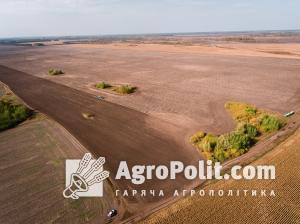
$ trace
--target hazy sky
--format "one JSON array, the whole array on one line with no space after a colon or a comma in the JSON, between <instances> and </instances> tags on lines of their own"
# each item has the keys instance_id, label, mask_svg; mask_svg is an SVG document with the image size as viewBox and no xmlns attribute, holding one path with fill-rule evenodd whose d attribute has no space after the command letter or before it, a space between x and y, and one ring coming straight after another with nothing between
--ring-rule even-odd
<instances>
[{"instance_id":1,"label":"hazy sky","mask_svg":"<svg viewBox=\"0 0 300 224\"><path fill-rule=\"evenodd\" d=\"M66 35L119 34L148 33L223 31L291 29L300 29L300 0L0 0L0 37L33 36Z\"/></svg>"}]
</instances>

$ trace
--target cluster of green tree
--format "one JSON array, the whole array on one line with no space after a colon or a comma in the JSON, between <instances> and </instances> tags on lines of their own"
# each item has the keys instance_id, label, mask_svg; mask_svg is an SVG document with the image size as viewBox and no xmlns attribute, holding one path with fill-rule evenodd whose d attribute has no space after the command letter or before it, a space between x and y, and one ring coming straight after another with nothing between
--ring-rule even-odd
<instances>
[{"instance_id":1,"label":"cluster of green tree","mask_svg":"<svg viewBox=\"0 0 300 224\"><path fill-rule=\"evenodd\" d=\"M237 128L233 131L229 133L223 135L217 136L203 132L198 132L193 135L190 140L198 149L202 151L205 156L210 160L217 162L222 162L228 159L237 157L247 152L258 140L258 136L265 134L263 133L272 132L278 130L285 124L277 117L273 115L258 110L254 107L245 104L241 105L233 105L234 110L230 112L234 112L233 116L237 122Z\"/></svg>"},{"instance_id":2,"label":"cluster of green tree","mask_svg":"<svg viewBox=\"0 0 300 224\"><path fill-rule=\"evenodd\" d=\"M16 125L25 120L30 116L32 115L32 111L25 106L23 105L17 105L11 102L4 101L0 101L0 131L16 126Z\"/></svg>"}]
</instances>

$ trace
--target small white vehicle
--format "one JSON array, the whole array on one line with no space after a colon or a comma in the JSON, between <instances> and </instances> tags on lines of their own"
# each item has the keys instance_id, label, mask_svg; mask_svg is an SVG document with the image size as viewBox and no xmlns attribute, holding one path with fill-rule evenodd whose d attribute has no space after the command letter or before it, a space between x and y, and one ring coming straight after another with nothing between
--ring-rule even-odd
<instances>
[{"instance_id":1,"label":"small white vehicle","mask_svg":"<svg viewBox=\"0 0 300 224\"><path fill-rule=\"evenodd\" d=\"M96 96L96 99L100 100L104 100L104 97L102 96Z\"/></svg>"},{"instance_id":2,"label":"small white vehicle","mask_svg":"<svg viewBox=\"0 0 300 224\"><path fill-rule=\"evenodd\" d=\"M111 218L115 217L118 213L116 209L113 209L109 211L107 215L107 217L111 219Z\"/></svg>"},{"instance_id":3,"label":"small white vehicle","mask_svg":"<svg viewBox=\"0 0 300 224\"><path fill-rule=\"evenodd\" d=\"M295 112L293 111L291 111L283 115L286 117L289 117L293 115Z\"/></svg>"}]
</instances>

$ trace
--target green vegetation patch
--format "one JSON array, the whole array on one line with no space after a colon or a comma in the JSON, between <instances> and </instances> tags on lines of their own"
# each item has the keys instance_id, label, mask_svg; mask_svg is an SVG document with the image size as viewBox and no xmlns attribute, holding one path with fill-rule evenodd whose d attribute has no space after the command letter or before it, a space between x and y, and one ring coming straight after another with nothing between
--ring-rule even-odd
<instances>
[{"instance_id":1,"label":"green vegetation patch","mask_svg":"<svg viewBox=\"0 0 300 224\"><path fill-rule=\"evenodd\" d=\"M248 135L252 138L256 137L257 135L258 137L259 132L255 126L249 123L245 122L241 122L239 123L238 123L236 132L244 135Z\"/></svg>"},{"instance_id":2,"label":"green vegetation patch","mask_svg":"<svg viewBox=\"0 0 300 224\"><path fill-rule=\"evenodd\" d=\"M192 135L190 139L191 143L196 144L200 142L201 142L201 141L206 135L206 133L201 131L200 131L196 133L193 135Z\"/></svg>"},{"instance_id":3,"label":"green vegetation patch","mask_svg":"<svg viewBox=\"0 0 300 224\"><path fill-rule=\"evenodd\" d=\"M95 85L97 87L95 88L102 89L110 88L113 86L108 83L104 82L100 82Z\"/></svg>"},{"instance_id":4,"label":"green vegetation patch","mask_svg":"<svg viewBox=\"0 0 300 224\"><path fill-rule=\"evenodd\" d=\"M266 114L265 115L264 114L260 120L260 128L265 132L271 132L276 131L283 127L284 124L279 119L274 116Z\"/></svg>"},{"instance_id":5,"label":"green vegetation patch","mask_svg":"<svg viewBox=\"0 0 300 224\"><path fill-rule=\"evenodd\" d=\"M222 162L228 159L237 157L245 153L259 140L259 136L278 130L285 125L284 121L276 115L260 110L258 110L255 106L243 103L234 102L230 102L225 104L225 108L230 112L234 120L237 121L237 126L235 130L220 136L216 136L212 134L207 134L201 131L194 134L190 139L191 143L195 145L206 157L206 158L215 162Z\"/></svg>"},{"instance_id":6,"label":"green vegetation patch","mask_svg":"<svg viewBox=\"0 0 300 224\"><path fill-rule=\"evenodd\" d=\"M95 86L98 89L109 89L120 94L130 94L135 92L137 88L133 86L127 85L129 84L119 85L112 85L108 83L101 81L103 82L96 83Z\"/></svg>"},{"instance_id":7,"label":"green vegetation patch","mask_svg":"<svg viewBox=\"0 0 300 224\"><path fill-rule=\"evenodd\" d=\"M0 100L0 131L10 128L14 127L15 126L21 122L25 120L32 115L32 111L25 106L20 104L14 104L13 102L4 100Z\"/></svg>"},{"instance_id":8,"label":"green vegetation patch","mask_svg":"<svg viewBox=\"0 0 300 224\"><path fill-rule=\"evenodd\" d=\"M63 74L65 73L61 70L57 69L55 69L52 68L48 70L48 74L52 76L54 76Z\"/></svg>"},{"instance_id":9,"label":"green vegetation patch","mask_svg":"<svg viewBox=\"0 0 300 224\"><path fill-rule=\"evenodd\" d=\"M133 87L129 85L121 85L119 86L114 88L114 91L121 94L130 94L135 92L136 88L137 87Z\"/></svg>"}]
</instances>

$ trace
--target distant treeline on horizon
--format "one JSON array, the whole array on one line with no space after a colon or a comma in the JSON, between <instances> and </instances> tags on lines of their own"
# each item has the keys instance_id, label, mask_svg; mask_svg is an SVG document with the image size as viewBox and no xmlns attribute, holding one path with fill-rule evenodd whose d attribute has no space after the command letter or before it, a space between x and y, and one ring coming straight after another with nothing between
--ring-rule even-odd
<instances>
[{"instance_id":1,"label":"distant treeline on horizon","mask_svg":"<svg viewBox=\"0 0 300 224\"><path fill-rule=\"evenodd\" d=\"M189 36L209 37L232 36L238 36L242 35L257 36L264 35L262 36L271 35L287 36L290 35L300 35L300 30L264 30L260 31L227 31L205 32L187 32L165 33L156 33L134 34L114 34L92 35L80 35L58 36L46 36L24 37L14 37L0 38L0 44L13 44L33 42L59 41L61 40L66 41L95 41L108 40L112 41L116 40L137 39L141 39L155 37L155 38L164 37Z\"/></svg>"}]
</instances>

